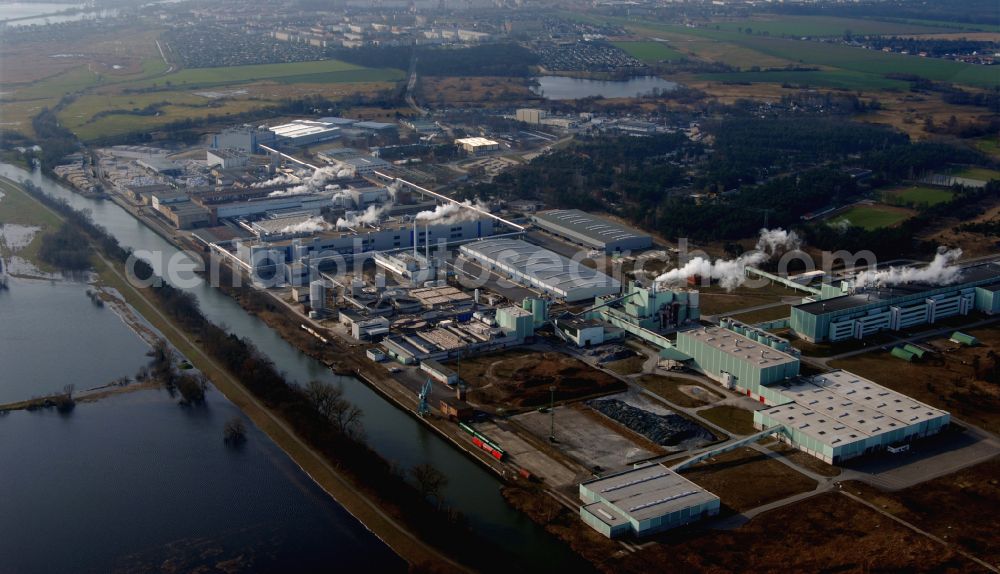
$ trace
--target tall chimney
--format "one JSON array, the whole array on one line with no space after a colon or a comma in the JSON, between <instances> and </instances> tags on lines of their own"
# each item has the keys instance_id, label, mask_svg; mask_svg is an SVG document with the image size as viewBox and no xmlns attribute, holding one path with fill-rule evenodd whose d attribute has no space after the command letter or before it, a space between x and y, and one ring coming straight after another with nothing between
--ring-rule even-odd
<instances>
[{"instance_id":1,"label":"tall chimney","mask_svg":"<svg viewBox=\"0 0 1000 574\"><path fill-rule=\"evenodd\" d=\"M429 222L425 226L425 254L428 266L430 262L430 253L429 230Z\"/></svg>"},{"instance_id":2,"label":"tall chimney","mask_svg":"<svg viewBox=\"0 0 1000 574\"><path fill-rule=\"evenodd\" d=\"M413 234L412 238L413 248L413 253L414 259L416 259L417 253L417 244L418 232L417 221L414 217L413 228Z\"/></svg>"}]
</instances>

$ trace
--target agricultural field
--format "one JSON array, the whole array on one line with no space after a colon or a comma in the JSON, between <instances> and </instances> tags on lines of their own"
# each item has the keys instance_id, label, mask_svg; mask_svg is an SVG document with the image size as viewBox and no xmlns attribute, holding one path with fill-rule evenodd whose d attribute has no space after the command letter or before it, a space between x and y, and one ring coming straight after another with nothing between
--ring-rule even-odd
<instances>
[{"instance_id":1,"label":"agricultural field","mask_svg":"<svg viewBox=\"0 0 1000 574\"><path fill-rule=\"evenodd\" d=\"M612 43L616 46L635 58L645 63L654 63L681 59L684 55L680 52L674 49L668 44L664 42L654 41L618 41Z\"/></svg>"},{"instance_id":2,"label":"agricultural field","mask_svg":"<svg viewBox=\"0 0 1000 574\"><path fill-rule=\"evenodd\" d=\"M980 66L947 60L879 52L842 45L798 40L744 33L715 28L713 24L695 28L623 18L592 18L568 13L568 17L600 21L626 27L635 34L668 40L679 50L706 60L722 62L745 69L756 66L762 69L785 67L789 65L818 67L823 71L840 71L857 77L856 82L873 82L890 73L911 74L937 81L944 81L981 87L1000 86L1000 77L988 66ZM878 22L887 26L894 24Z\"/></svg>"},{"instance_id":3,"label":"agricultural field","mask_svg":"<svg viewBox=\"0 0 1000 574\"><path fill-rule=\"evenodd\" d=\"M813 37L823 37L842 36L848 31L853 34L910 35L917 35L947 32L946 28L923 24L902 22L890 22L877 20L823 16L759 15L746 20L734 21L718 21L707 23L706 27L735 32L751 30L755 33L765 33L772 36Z\"/></svg>"},{"instance_id":4,"label":"agricultural field","mask_svg":"<svg viewBox=\"0 0 1000 574\"><path fill-rule=\"evenodd\" d=\"M872 230L895 225L911 217L914 212L903 208L877 204L872 205L860 205L852 207L829 220L831 225L836 225L846 221L851 225L861 227L867 230Z\"/></svg>"},{"instance_id":5,"label":"agricultural field","mask_svg":"<svg viewBox=\"0 0 1000 574\"><path fill-rule=\"evenodd\" d=\"M696 78L708 81L730 83L775 83L786 84L798 87L818 87L855 90L906 89L910 85L906 82L872 75L864 75L842 70L820 71L772 70L774 71L756 71L701 74Z\"/></svg>"},{"instance_id":6,"label":"agricultural field","mask_svg":"<svg viewBox=\"0 0 1000 574\"><path fill-rule=\"evenodd\" d=\"M161 30L123 26L115 35L89 34L59 42L49 38L1 48L0 57L4 63L4 93L0 94L0 129L14 131L33 138L32 120L43 108L55 108L66 95L73 95L73 99L62 103L58 119L83 140L88 141L158 128L178 120L235 115L273 106L279 101L313 95L335 99L358 93L375 93L406 77L402 70L365 68L335 60L221 68L176 70L162 58L156 42ZM198 88L212 88L234 86L232 90L200 93Z\"/></svg>"},{"instance_id":7,"label":"agricultural field","mask_svg":"<svg viewBox=\"0 0 1000 574\"><path fill-rule=\"evenodd\" d=\"M905 186L882 191L883 200L887 203L894 205L917 206L929 206L950 201L955 194L949 189L915 185L917 186Z\"/></svg>"},{"instance_id":8,"label":"agricultural field","mask_svg":"<svg viewBox=\"0 0 1000 574\"><path fill-rule=\"evenodd\" d=\"M136 84L133 88L146 88L158 86L168 86L172 88L198 88L270 81L288 84L297 83L348 83L397 81L406 76L402 70L365 68L337 60L322 60L322 61L240 66L221 68L206 68L186 69L164 76L162 80L149 81Z\"/></svg>"}]
</instances>

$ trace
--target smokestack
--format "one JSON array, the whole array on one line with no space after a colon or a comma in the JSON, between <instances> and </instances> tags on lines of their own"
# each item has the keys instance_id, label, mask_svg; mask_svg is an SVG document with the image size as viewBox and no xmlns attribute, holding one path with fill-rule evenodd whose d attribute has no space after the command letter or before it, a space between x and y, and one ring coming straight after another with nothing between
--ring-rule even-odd
<instances>
[{"instance_id":1,"label":"smokestack","mask_svg":"<svg viewBox=\"0 0 1000 574\"><path fill-rule=\"evenodd\" d=\"M430 260L430 254L429 231L429 224L425 224L425 257L429 266Z\"/></svg>"},{"instance_id":2,"label":"smokestack","mask_svg":"<svg viewBox=\"0 0 1000 574\"><path fill-rule=\"evenodd\" d=\"M414 259L416 259L417 253L417 244L418 230L417 221L418 220L414 219L413 226L413 236L412 240L413 244L413 253Z\"/></svg>"}]
</instances>

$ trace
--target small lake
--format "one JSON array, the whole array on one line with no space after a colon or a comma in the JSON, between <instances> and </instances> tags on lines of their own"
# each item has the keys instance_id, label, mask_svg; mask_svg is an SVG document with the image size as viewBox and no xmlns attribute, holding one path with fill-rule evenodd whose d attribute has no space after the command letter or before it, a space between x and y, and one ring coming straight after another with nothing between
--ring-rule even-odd
<instances>
[{"instance_id":1,"label":"small lake","mask_svg":"<svg viewBox=\"0 0 1000 574\"><path fill-rule=\"evenodd\" d=\"M654 90L669 91L676 89L679 84L653 76L634 77L628 80L599 80L576 78L561 76L542 76L533 79L539 84L531 88L532 92L551 100L570 100L601 96L607 98L623 98L651 94Z\"/></svg>"}]
</instances>

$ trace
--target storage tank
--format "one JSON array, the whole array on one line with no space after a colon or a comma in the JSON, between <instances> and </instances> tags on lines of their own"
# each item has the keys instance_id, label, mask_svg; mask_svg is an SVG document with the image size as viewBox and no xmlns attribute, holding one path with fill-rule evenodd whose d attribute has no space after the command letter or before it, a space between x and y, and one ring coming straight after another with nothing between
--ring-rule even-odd
<instances>
[{"instance_id":1,"label":"storage tank","mask_svg":"<svg viewBox=\"0 0 1000 574\"><path fill-rule=\"evenodd\" d=\"M696 290L689 291L688 300L688 319L694 321L700 319L700 292Z\"/></svg>"},{"instance_id":2,"label":"storage tank","mask_svg":"<svg viewBox=\"0 0 1000 574\"><path fill-rule=\"evenodd\" d=\"M325 309L326 301L326 284L321 280L317 280L310 283L309 296L310 307L314 310L320 310Z\"/></svg>"}]
</instances>

